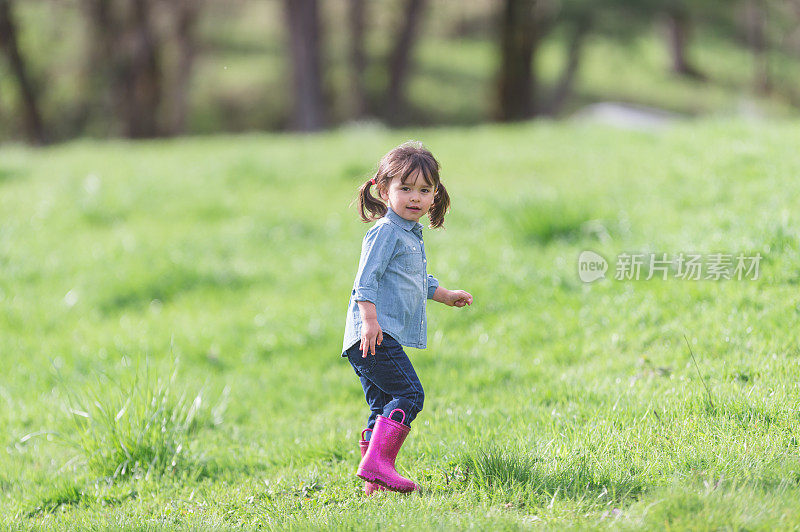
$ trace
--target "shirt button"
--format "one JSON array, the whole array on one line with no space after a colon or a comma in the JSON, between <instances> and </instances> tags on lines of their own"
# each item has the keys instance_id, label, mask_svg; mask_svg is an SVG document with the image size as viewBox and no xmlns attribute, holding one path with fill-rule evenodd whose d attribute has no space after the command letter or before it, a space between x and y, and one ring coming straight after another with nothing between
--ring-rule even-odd
<instances>
[{"instance_id":1,"label":"shirt button","mask_svg":"<svg viewBox=\"0 0 800 532\"><path fill-rule=\"evenodd\" d=\"M422 244L423 242L423 240L418 241Z\"/></svg>"},{"instance_id":2,"label":"shirt button","mask_svg":"<svg viewBox=\"0 0 800 532\"><path fill-rule=\"evenodd\" d=\"M427 262L425 258L423 261L425 264Z\"/></svg>"}]
</instances>

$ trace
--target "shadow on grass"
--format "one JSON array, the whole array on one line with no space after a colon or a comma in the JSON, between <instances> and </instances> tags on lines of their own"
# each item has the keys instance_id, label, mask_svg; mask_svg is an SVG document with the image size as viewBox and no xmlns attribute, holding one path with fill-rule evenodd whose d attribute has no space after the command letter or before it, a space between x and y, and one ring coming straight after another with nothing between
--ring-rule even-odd
<instances>
[{"instance_id":1,"label":"shadow on grass","mask_svg":"<svg viewBox=\"0 0 800 532\"><path fill-rule=\"evenodd\" d=\"M357 465L360 455L356 456L359 452L357 443L342 442L341 439L334 436L324 436L320 438L307 440L296 450L296 456L316 462L325 462L334 463L351 462Z\"/></svg>"},{"instance_id":2,"label":"shadow on grass","mask_svg":"<svg viewBox=\"0 0 800 532\"><path fill-rule=\"evenodd\" d=\"M0 184L14 180L20 178L25 175L28 173L18 169L11 168L5 167L0 167Z\"/></svg>"},{"instance_id":3,"label":"shadow on grass","mask_svg":"<svg viewBox=\"0 0 800 532\"><path fill-rule=\"evenodd\" d=\"M793 285L800 284L800 274L798 274L798 265L800 265L800 255L797 250L800 237L797 231L785 222L776 222L765 228L761 237L763 244L760 253L762 257L759 276L764 278L764 282L778 286L788 284ZM755 252L749 254L754 257Z\"/></svg>"},{"instance_id":4,"label":"shadow on grass","mask_svg":"<svg viewBox=\"0 0 800 532\"><path fill-rule=\"evenodd\" d=\"M352 160L345 164L341 169L339 176L342 180L349 183L360 182L372 177L375 169L371 165L359 160Z\"/></svg>"},{"instance_id":5,"label":"shadow on grass","mask_svg":"<svg viewBox=\"0 0 800 532\"><path fill-rule=\"evenodd\" d=\"M198 468L196 473L193 478L197 481L208 479L220 481L234 481L248 476L259 475L270 470L273 466L272 462L258 462L250 460L216 458L209 460L203 460Z\"/></svg>"},{"instance_id":6,"label":"shadow on grass","mask_svg":"<svg viewBox=\"0 0 800 532\"><path fill-rule=\"evenodd\" d=\"M691 414L708 418L726 419L736 423L742 427L751 430L755 429L768 431L775 426L790 430L794 427L799 419L796 410L779 406L760 404L752 402L745 397L732 398L728 396L719 397L719 393L712 395L713 401L709 399L707 395L694 397L687 401L687 408Z\"/></svg>"},{"instance_id":7,"label":"shadow on grass","mask_svg":"<svg viewBox=\"0 0 800 532\"><path fill-rule=\"evenodd\" d=\"M578 500L593 500L605 503L612 501L619 503L632 502L648 489L648 485L635 477L624 479L617 478L591 465L592 460L590 456L583 454L576 454L574 458L554 464L546 462L543 458L526 453L494 447L464 453L458 461L461 472L461 480L484 492L505 491L522 487L531 498L544 500L557 497Z\"/></svg>"},{"instance_id":8,"label":"shadow on grass","mask_svg":"<svg viewBox=\"0 0 800 532\"><path fill-rule=\"evenodd\" d=\"M245 289L265 280L247 277L228 271L200 272L192 268L177 265L160 271L143 271L137 272L135 277L130 276L119 286L110 289L111 293L99 304L100 310L107 315L120 311L133 308L140 308L150 304L154 301L165 303L176 298L180 295L194 290L213 289L234 291Z\"/></svg>"},{"instance_id":9,"label":"shadow on grass","mask_svg":"<svg viewBox=\"0 0 800 532\"><path fill-rule=\"evenodd\" d=\"M129 489L116 493L108 493L101 495L93 494L81 488L77 483L68 480L58 482L49 486L42 492L33 497L34 502L29 503L34 507L23 515L29 518L33 518L55 512L64 508L78 506L82 504L100 504L105 507L118 505L128 500L137 498L138 492L134 489Z\"/></svg>"},{"instance_id":10,"label":"shadow on grass","mask_svg":"<svg viewBox=\"0 0 800 532\"><path fill-rule=\"evenodd\" d=\"M509 225L521 240L530 243L545 245L555 241L575 241L581 239L605 241L610 238L609 224L602 212L587 203L582 203L574 198L557 198L555 199L522 199L503 206L500 210L505 214Z\"/></svg>"}]
</instances>

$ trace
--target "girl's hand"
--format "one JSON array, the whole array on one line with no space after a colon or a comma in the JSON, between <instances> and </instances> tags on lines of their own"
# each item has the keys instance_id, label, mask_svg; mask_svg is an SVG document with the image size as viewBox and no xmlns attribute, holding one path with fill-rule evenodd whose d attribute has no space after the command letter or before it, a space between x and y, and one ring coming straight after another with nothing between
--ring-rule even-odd
<instances>
[{"instance_id":1,"label":"girl's hand","mask_svg":"<svg viewBox=\"0 0 800 532\"><path fill-rule=\"evenodd\" d=\"M370 353L374 356L376 346L381 344L383 337L382 329L378 323L377 319L368 319L363 322L361 342L359 348L363 353L361 358L366 358L367 354Z\"/></svg>"},{"instance_id":2,"label":"girl's hand","mask_svg":"<svg viewBox=\"0 0 800 532\"><path fill-rule=\"evenodd\" d=\"M473 298L471 294L463 290L451 290L447 295L444 303L450 306L463 307L472 304Z\"/></svg>"}]
</instances>

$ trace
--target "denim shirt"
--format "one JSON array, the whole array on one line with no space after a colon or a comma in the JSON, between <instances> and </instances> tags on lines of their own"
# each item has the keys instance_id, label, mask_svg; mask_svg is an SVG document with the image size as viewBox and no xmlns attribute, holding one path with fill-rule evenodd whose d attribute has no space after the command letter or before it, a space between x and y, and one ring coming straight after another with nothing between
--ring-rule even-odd
<instances>
[{"instance_id":1,"label":"denim shirt","mask_svg":"<svg viewBox=\"0 0 800 532\"><path fill-rule=\"evenodd\" d=\"M375 223L367 232L363 240L359 265L351 293L347 313L342 356L347 356L345 351L361 339L362 321L357 301L369 301L375 304L378 322L383 332L390 335L402 345L421 349L427 346L426 300L432 298L439 283L436 278L426 273L427 264L422 235L422 224L402 218L388 207L386 215Z\"/></svg>"}]
</instances>

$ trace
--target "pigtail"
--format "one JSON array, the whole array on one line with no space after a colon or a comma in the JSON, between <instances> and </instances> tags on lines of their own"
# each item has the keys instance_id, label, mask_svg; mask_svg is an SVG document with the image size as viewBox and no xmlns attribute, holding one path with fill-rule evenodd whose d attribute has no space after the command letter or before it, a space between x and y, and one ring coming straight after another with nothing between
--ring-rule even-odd
<instances>
[{"instance_id":1,"label":"pigtail","mask_svg":"<svg viewBox=\"0 0 800 532\"><path fill-rule=\"evenodd\" d=\"M430 222L429 226L432 228L438 228L443 226L444 218L450 207L450 199L445 187L440 181L435 193L433 202L428 213L428 215Z\"/></svg>"},{"instance_id":2,"label":"pigtail","mask_svg":"<svg viewBox=\"0 0 800 532\"><path fill-rule=\"evenodd\" d=\"M372 222L381 218L387 213L387 206L379 199L373 196L370 189L373 183L373 179L369 179L359 188L358 199L358 206L361 219L366 223ZM378 179L377 173L374 179Z\"/></svg>"}]
</instances>

